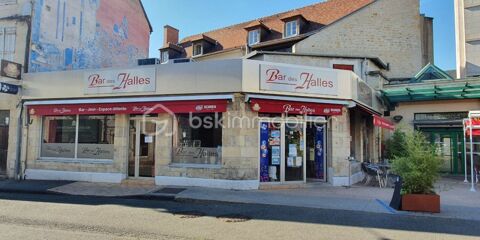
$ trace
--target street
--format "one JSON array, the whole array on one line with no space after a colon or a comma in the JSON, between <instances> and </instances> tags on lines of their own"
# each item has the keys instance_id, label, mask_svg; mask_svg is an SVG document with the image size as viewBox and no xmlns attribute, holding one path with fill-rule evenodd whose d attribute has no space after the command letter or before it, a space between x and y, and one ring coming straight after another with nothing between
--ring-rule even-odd
<instances>
[{"instance_id":1,"label":"street","mask_svg":"<svg viewBox=\"0 0 480 240\"><path fill-rule=\"evenodd\" d=\"M329 210L262 205L199 203L113 198L102 198L56 195L0 193L0 239L169 239L342 239L477 239L480 235L479 222L427 217L415 217L398 214L385 214L335 210Z\"/></svg>"}]
</instances>

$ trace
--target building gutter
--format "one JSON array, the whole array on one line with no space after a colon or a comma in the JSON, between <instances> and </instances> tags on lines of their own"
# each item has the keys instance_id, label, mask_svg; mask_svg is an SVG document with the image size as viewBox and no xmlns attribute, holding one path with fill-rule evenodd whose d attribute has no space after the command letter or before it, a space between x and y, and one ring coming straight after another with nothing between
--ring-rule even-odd
<instances>
[{"instance_id":1,"label":"building gutter","mask_svg":"<svg viewBox=\"0 0 480 240\"><path fill-rule=\"evenodd\" d=\"M24 107L23 100L21 100L17 106L17 110L19 107L20 109L17 121L17 134L16 138L17 142L16 150L15 169L15 180L21 180L21 157L22 143L22 139L23 117L23 113Z\"/></svg>"}]
</instances>

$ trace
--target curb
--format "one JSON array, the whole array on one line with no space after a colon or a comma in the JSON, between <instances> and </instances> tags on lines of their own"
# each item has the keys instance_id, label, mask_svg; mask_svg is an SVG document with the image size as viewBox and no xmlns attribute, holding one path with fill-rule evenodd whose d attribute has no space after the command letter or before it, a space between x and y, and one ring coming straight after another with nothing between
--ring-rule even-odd
<instances>
[{"instance_id":1,"label":"curb","mask_svg":"<svg viewBox=\"0 0 480 240\"><path fill-rule=\"evenodd\" d=\"M150 200L171 201L175 201L175 195L168 195L152 194L146 193L148 194L134 195L112 196L90 195L85 195L71 194L52 191L46 190L32 190L10 189L0 189L0 193L26 194L39 195L50 195L65 196L88 197L96 198L119 199L127 199Z\"/></svg>"}]
</instances>

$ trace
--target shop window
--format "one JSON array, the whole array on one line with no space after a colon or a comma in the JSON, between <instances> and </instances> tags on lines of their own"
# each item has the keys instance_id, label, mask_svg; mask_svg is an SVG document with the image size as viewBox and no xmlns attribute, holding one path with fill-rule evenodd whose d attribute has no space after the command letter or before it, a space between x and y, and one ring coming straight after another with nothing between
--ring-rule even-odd
<instances>
[{"instance_id":1,"label":"shop window","mask_svg":"<svg viewBox=\"0 0 480 240\"><path fill-rule=\"evenodd\" d=\"M113 159L114 145L115 117L112 115L86 116L80 116L46 116L43 120L43 129L41 153L41 157L48 158L86 159Z\"/></svg>"},{"instance_id":2,"label":"shop window","mask_svg":"<svg viewBox=\"0 0 480 240\"><path fill-rule=\"evenodd\" d=\"M221 164L222 142L222 126L219 124L223 114L215 113L213 114L182 114L176 116L177 122L177 135L175 140L174 138L174 146L173 163L180 164L198 164L217 165Z\"/></svg>"}]
</instances>

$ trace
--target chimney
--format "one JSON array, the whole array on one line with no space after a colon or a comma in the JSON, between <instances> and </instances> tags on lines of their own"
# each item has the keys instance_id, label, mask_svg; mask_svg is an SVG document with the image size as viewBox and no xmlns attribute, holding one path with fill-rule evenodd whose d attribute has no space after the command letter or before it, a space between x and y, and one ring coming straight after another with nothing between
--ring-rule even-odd
<instances>
[{"instance_id":1,"label":"chimney","mask_svg":"<svg viewBox=\"0 0 480 240\"><path fill-rule=\"evenodd\" d=\"M164 40L163 45L164 47L168 45L168 43L170 43L177 44L179 40L179 30L168 25L165 25L164 28Z\"/></svg>"}]
</instances>

